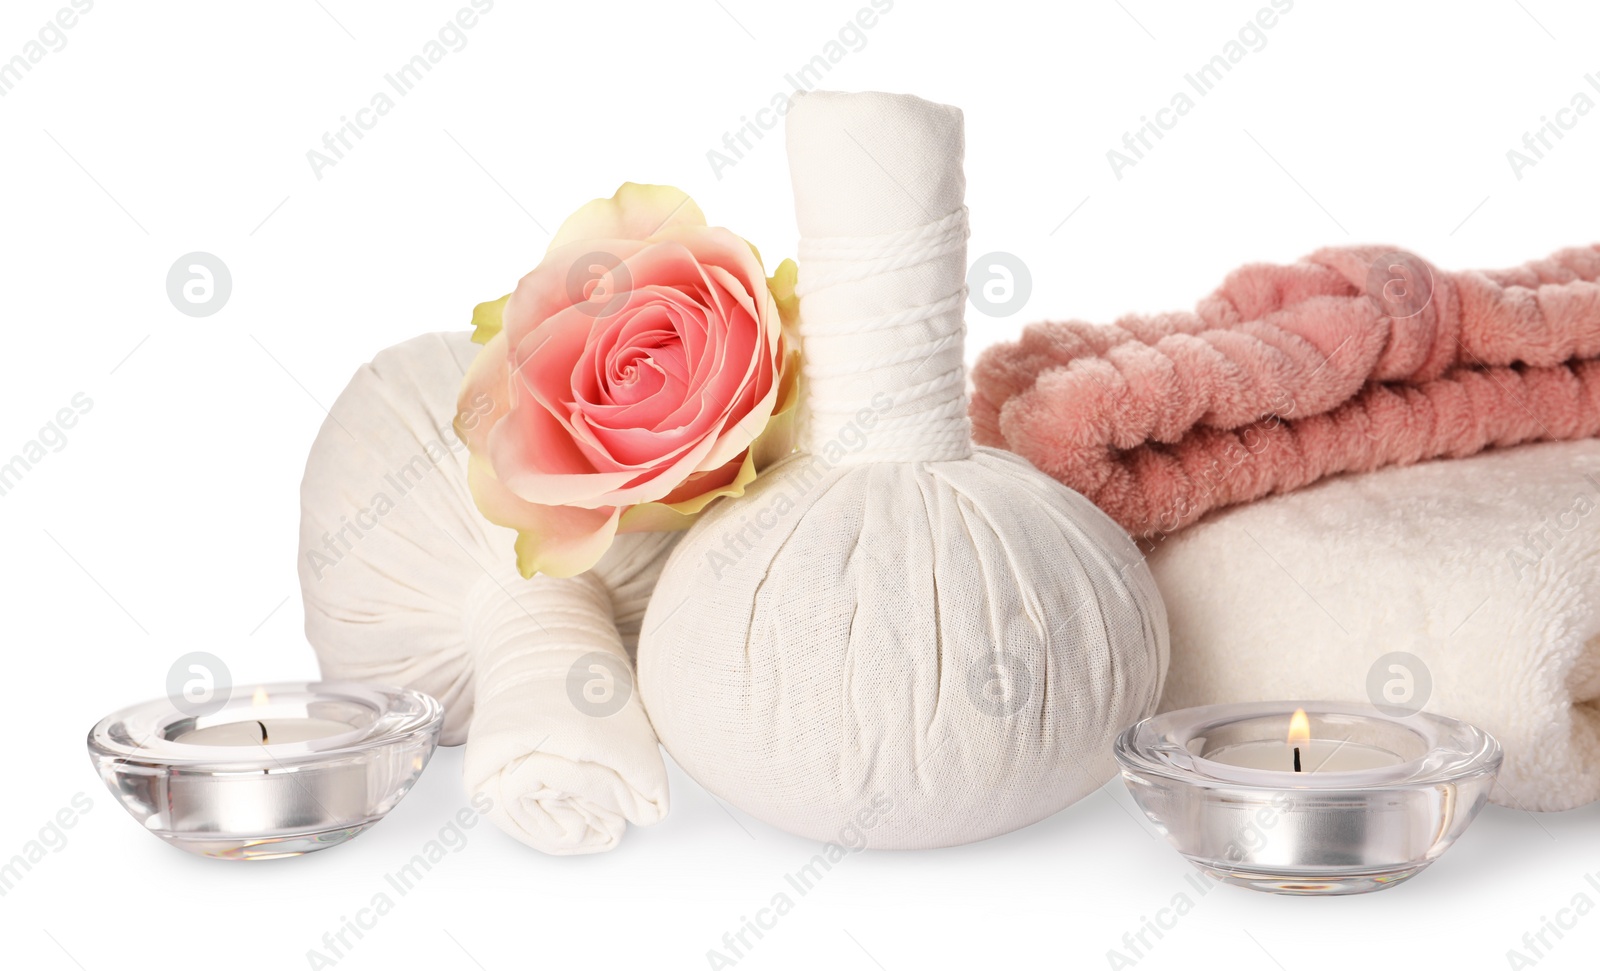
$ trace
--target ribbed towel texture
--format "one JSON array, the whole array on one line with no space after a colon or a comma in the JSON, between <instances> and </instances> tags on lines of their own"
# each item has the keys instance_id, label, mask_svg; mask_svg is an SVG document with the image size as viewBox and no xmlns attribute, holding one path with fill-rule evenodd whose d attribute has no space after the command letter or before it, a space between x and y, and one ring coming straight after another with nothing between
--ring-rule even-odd
<instances>
[{"instance_id":1,"label":"ribbed towel texture","mask_svg":"<svg viewBox=\"0 0 1600 971\"><path fill-rule=\"evenodd\" d=\"M1189 526L1210 510L1301 488L1330 475L1472 454L1492 446L1600 435L1600 247L1572 248L1512 270L1445 273L1411 255L1371 246L1324 249L1293 265L1249 265L1237 270L1192 312L1126 317L1107 327L1077 322L1032 324L1019 341L988 348L975 367L971 413L977 442L1011 449L1090 499L1136 536L1148 537Z\"/></svg>"}]
</instances>

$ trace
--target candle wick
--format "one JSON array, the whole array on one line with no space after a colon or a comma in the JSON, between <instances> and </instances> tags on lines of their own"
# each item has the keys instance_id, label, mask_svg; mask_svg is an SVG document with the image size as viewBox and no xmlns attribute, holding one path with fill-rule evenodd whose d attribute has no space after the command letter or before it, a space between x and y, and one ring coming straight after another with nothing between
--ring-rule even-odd
<instances>
[{"instance_id":1,"label":"candle wick","mask_svg":"<svg viewBox=\"0 0 1600 971\"><path fill-rule=\"evenodd\" d=\"M268 741L268 731L263 722L257 720L256 723L260 729L261 733L261 743L265 745Z\"/></svg>"},{"instance_id":2,"label":"candle wick","mask_svg":"<svg viewBox=\"0 0 1600 971\"><path fill-rule=\"evenodd\" d=\"M1302 770L1300 748L1297 746L1293 748L1293 771L1299 774Z\"/></svg>"}]
</instances>

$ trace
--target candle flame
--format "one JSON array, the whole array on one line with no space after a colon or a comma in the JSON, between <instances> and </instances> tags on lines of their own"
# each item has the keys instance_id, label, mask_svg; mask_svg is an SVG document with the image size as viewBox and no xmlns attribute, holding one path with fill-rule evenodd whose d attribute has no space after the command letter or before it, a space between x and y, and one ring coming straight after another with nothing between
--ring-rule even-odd
<instances>
[{"instance_id":1,"label":"candle flame","mask_svg":"<svg viewBox=\"0 0 1600 971\"><path fill-rule=\"evenodd\" d=\"M252 703L254 707L258 708L266 706L269 702L269 697L263 687L258 687L254 693Z\"/></svg>"},{"instance_id":2,"label":"candle flame","mask_svg":"<svg viewBox=\"0 0 1600 971\"><path fill-rule=\"evenodd\" d=\"M1311 737L1308 717L1303 708L1297 708L1291 718L1287 738L1287 744L1294 746L1308 743Z\"/></svg>"}]
</instances>

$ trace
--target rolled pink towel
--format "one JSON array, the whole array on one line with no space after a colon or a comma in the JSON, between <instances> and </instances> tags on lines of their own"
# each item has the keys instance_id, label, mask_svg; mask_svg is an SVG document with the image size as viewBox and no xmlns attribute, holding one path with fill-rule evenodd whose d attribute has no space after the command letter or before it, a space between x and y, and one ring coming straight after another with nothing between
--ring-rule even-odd
<instances>
[{"instance_id":1,"label":"rolled pink towel","mask_svg":"<svg viewBox=\"0 0 1600 971\"><path fill-rule=\"evenodd\" d=\"M1293 490L1334 474L1473 454L1491 446L1593 437L1600 427L1600 246L1572 248L1512 270L1445 273L1389 247L1326 248L1289 267L1259 264L1239 268L1193 312L1126 317L1109 327L1076 322L1031 324L1018 342L990 347L976 365L970 411L978 443L1008 448L1096 503L1133 534L1145 538L1188 526L1213 509Z\"/></svg>"}]
</instances>

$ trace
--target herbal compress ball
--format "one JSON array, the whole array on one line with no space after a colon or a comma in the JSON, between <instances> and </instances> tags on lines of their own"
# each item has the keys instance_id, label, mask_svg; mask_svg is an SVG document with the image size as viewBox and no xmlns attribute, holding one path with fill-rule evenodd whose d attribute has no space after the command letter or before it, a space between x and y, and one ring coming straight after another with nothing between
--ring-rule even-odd
<instances>
[{"instance_id":1,"label":"herbal compress ball","mask_svg":"<svg viewBox=\"0 0 1600 971\"><path fill-rule=\"evenodd\" d=\"M383 350L358 370L334 404L310 451L301 490L300 575L308 636L325 677L414 687L438 698L445 706L444 745L466 743L463 772L469 791L489 796L489 817L508 834L544 852L570 855L614 848L630 823L643 826L660 820L668 810L667 781L657 742L633 688L630 649L659 570L677 534L643 533L620 537L594 568L574 578L520 577L512 550L516 534L481 517L467 488L467 449L452 431L463 375L478 350L466 333L435 333Z\"/></svg>"},{"instance_id":2,"label":"herbal compress ball","mask_svg":"<svg viewBox=\"0 0 1600 971\"><path fill-rule=\"evenodd\" d=\"M1113 772L1109 746L1118 732L1154 709L1167 656L1166 619L1159 595L1131 539L1104 514L1015 455L970 445L963 362L966 224L960 111L908 96L821 93L800 97L788 114L789 152L802 239L800 281L806 424L801 451L766 474L738 501L724 501L703 515L669 559L646 613L640 640L640 685L651 720L672 757L712 792L773 825L808 838L885 848L947 846L1001 834L1048 816L1102 784Z\"/></svg>"}]
</instances>

